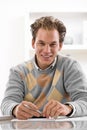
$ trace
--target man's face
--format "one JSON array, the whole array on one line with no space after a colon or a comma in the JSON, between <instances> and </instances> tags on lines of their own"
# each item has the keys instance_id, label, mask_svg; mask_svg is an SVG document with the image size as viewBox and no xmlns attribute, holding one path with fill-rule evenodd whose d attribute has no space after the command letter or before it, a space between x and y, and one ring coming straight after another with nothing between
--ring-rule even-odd
<instances>
[{"instance_id":1,"label":"man's face","mask_svg":"<svg viewBox=\"0 0 87 130\"><path fill-rule=\"evenodd\" d=\"M46 69L54 60L58 52L62 48L62 44L63 43L59 44L59 34L57 30L55 29L51 30L47 30L40 28L37 33L35 41L33 39L32 42L32 46L35 50L36 57L38 66L42 69Z\"/></svg>"}]
</instances>

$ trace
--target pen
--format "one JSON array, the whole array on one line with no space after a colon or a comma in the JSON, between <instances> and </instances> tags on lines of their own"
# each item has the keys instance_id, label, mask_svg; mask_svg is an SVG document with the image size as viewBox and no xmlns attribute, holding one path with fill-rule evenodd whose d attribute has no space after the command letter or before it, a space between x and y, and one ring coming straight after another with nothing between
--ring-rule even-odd
<instances>
[{"instance_id":1,"label":"pen","mask_svg":"<svg viewBox=\"0 0 87 130\"><path fill-rule=\"evenodd\" d=\"M31 110L32 110L39 113L41 116L42 114L42 112L38 110L33 109L29 106L25 104L24 105L24 106Z\"/></svg>"}]
</instances>

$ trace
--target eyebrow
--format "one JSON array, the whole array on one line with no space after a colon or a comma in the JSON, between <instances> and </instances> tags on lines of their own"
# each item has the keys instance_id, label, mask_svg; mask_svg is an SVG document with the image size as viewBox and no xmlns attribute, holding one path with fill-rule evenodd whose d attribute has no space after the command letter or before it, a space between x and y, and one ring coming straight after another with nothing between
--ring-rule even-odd
<instances>
[{"instance_id":1,"label":"eyebrow","mask_svg":"<svg viewBox=\"0 0 87 130\"><path fill-rule=\"evenodd\" d=\"M37 42L49 43L41 40L40 40ZM53 41L49 44L57 43L57 41Z\"/></svg>"}]
</instances>

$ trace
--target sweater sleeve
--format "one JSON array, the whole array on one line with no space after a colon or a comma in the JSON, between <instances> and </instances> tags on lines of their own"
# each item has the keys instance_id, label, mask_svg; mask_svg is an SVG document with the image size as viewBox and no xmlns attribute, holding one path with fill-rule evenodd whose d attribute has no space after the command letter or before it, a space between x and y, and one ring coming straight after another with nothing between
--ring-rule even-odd
<instances>
[{"instance_id":1,"label":"sweater sleeve","mask_svg":"<svg viewBox=\"0 0 87 130\"><path fill-rule=\"evenodd\" d=\"M87 81L86 76L85 76L79 63L75 61L70 62L69 60L68 62L66 62L64 70L65 71L64 76L64 83L66 92L69 93L71 100L72 101L67 103L72 104L70 105L74 106L75 111L73 115L74 116L86 116L87 114Z\"/></svg>"},{"instance_id":2,"label":"sweater sleeve","mask_svg":"<svg viewBox=\"0 0 87 130\"><path fill-rule=\"evenodd\" d=\"M23 80L20 75L20 73L16 70L12 68L10 71L9 80L6 87L4 98L2 101L1 106L1 110L4 115L12 115L12 111L14 107L22 101L24 96L24 85Z\"/></svg>"}]
</instances>

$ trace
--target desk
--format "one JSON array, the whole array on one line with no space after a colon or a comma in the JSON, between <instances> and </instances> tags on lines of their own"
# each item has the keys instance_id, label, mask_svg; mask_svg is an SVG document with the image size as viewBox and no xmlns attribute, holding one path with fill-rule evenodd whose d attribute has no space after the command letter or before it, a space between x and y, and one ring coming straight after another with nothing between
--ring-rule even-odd
<instances>
[{"instance_id":1,"label":"desk","mask_svg":"<svg viewBox=\"0 0 87 130\"><path fill-rule=\"evenodd\" d=\"M35 118L27 120L8 120L0 121L0 130L8 130L6 129L13 130L15 129L20 130L20 129L27 130L25 129L29 130L27 129L32 130L63 130L61 129L66 130L87 130L87 117L80 117L76 118L60 118L56 120L52 119L51 121L51 119L47 119L37 118L35 120Z\"/></svg>"}]
</instances>

